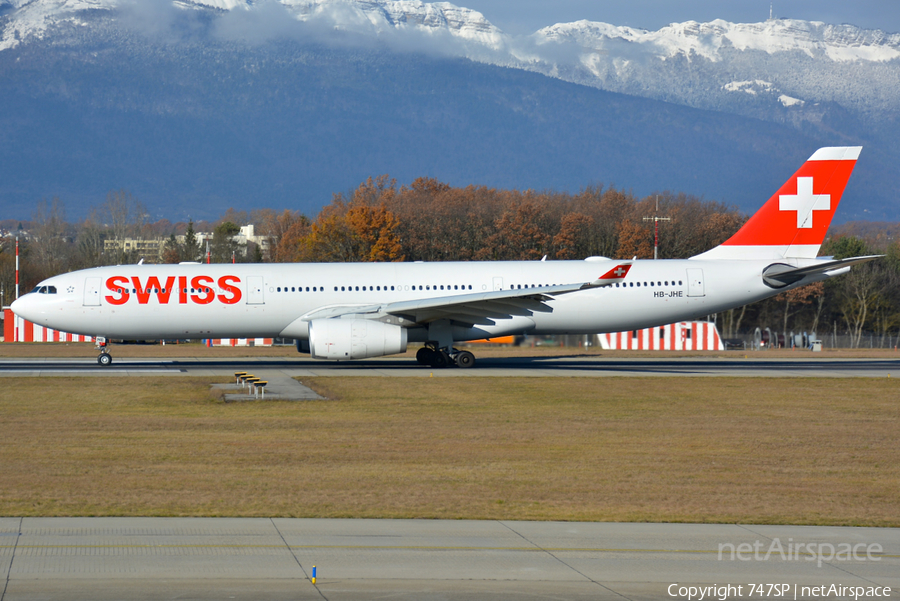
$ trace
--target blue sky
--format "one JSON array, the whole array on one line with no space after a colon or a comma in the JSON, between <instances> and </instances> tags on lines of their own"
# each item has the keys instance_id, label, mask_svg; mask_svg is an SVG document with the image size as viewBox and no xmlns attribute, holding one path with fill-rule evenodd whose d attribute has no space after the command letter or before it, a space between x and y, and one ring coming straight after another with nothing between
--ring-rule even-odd
<instances>
[{"instance_id":1,"label":"blue sky","mask_svg":"<svg viewBox=\"0 0 900 601\"><path fill-rule=\"evenodd\" d=\"M653 30L658 29L670 23L692 20L704 22L719 18L733 22L757 22L765 20L769 13L769 0L450 0L455 4L477 10L498 27L511 34L527 34L548 25L584 19ZM839 24L848 23L866 28L881 29L890 32L900 32L900 0L774 0L773 7L775 16Z\"/></svg>"}]
</instances>

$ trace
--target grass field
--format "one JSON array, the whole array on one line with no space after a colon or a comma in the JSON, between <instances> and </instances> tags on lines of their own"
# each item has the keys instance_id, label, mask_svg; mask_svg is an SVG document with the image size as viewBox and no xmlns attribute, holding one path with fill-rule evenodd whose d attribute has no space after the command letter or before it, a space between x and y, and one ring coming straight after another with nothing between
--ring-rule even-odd
<instances>
[{"instance_id":1,"label":"grass field","mask_svg":"<svg viewBox=\"0 0 900 601\"><path fill-rule=\"evenodd\" d=\"M523 378L327 378L303 380L330 400L311 402L223 403L210 394L208 378L82 378L4 379L0 399L0 515L30 516L87 515L381 517L774 523L900 526L900 385L893 379L815 379Z\"/></svg>"}]
</instances>

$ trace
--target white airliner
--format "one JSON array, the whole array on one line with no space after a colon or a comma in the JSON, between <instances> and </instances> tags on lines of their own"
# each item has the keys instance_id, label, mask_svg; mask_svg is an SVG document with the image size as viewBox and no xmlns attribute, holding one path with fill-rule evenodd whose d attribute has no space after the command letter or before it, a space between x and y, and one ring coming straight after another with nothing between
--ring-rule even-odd
<instances>
[{"instance_id":1,"label":"white airliner","mask_svg":"<svg viewBox=\"0 0 900 601\"><path fill-rule=\"evenodd\" d=\"M469 351L455 349L453 343L512 334L587 334L633 330L701 317L770 297L786 290L846 273L852 265L877 258L873 256L836 260L816 256L860 152L861 147L820 148L737 233L721 245L689 259L618 261L595 256L579 261L448 262L430 263L119 265L82 270L49 278L11 305L16 314L41 326L102 339L227 338L279 337L296 339L298 350L318 359L349 360L403 353L410 343L421 343L416 360L435 367L471 367L476 359ZM108 365L113 360L102 341L98 363Z\"/></svg>"}]
</instances>

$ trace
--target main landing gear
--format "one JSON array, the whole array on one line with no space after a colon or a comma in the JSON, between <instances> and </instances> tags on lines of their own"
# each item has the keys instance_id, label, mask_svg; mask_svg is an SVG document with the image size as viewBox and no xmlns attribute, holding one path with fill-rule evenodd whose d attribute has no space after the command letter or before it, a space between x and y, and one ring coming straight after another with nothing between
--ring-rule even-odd
<instances>
[{"instance_id":1,"label":"main landing gear","mask_svg":"<svg viewBox=\"0 0 900 601\"><path fill-rule=\"evenodd\" d=\"M95 337L96 346L95 347L99 352L97 359L98 364L102 366L109 366L112 362L112 358L109 352L109 347L107 339L103 337Z\"/></svg>"},{"instance_id":2,"label":"main landing gear","mask_svg":"<svg viewBox=\"0 0 900 601\"><path fill-rule=\"evenodd\" d=\"M475 363L475 357L471 352L452 349L451 353L443 349L438 349L433 343L428 343L426 346L418 350L416 354L416 360L421 365L426 365L436 368L443 368L452 366L456 366L462 368L471 368Z\"/></svg>"}]
</instances>

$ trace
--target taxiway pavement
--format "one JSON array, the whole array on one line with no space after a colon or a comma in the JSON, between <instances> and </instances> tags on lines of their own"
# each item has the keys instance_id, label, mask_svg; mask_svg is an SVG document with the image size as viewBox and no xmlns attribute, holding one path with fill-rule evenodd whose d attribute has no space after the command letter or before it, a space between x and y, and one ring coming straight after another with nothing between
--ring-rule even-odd
<instances>
[{"instance_id":1,"label":"taxiway pavement","mask_svg":"<svg viewBox=\"0 0 900 601\"><path fill-rule=\"evenodd\" d=\"M239 518L0 518L0 574L6 575L1 601L52 599L103 601L109 599L308 599L353 600L380 598L403 599L677 599L680 587L722 585L743 586L742 599L772 598L772 590L751 596L750 583L790 585L790 599L805 586L890 587L895 596L900 590L900 529L779 526L431 520L355 520ZM841 559L841 544L857 551ZM800 543L806 545L800 554L787 551ZM731 552L743 545L743 556ZM826 598L798 595L799 599ZM312 583L313 565L318 579Z\"/></svg>"},{"instance_id":2,"label":"taxiway pavement","mask_svg":"<svg viewBox=\"0 0 900 601\"><path fill-rule=\"evenodd\" d=\"M334 377L345 376L398 377L672 377L812 377L816 378L853 377L881 378L900 377L900 359L766 358L757 354L740 353L731 358L681 357L677 358L607 358L595 356L569 356L480 358L473 369L450 368L436 369L417 365L414 359L381 358L361 361L329 362L300 358L245 357L230 359L191 358L187 359L140 359L116 358L111 366L101 367L91 358L77 360L36 358L0 360L0 376L136 376L233 376L235 371L262 371L274 377Z\"/></svg>"}]
</instances>

